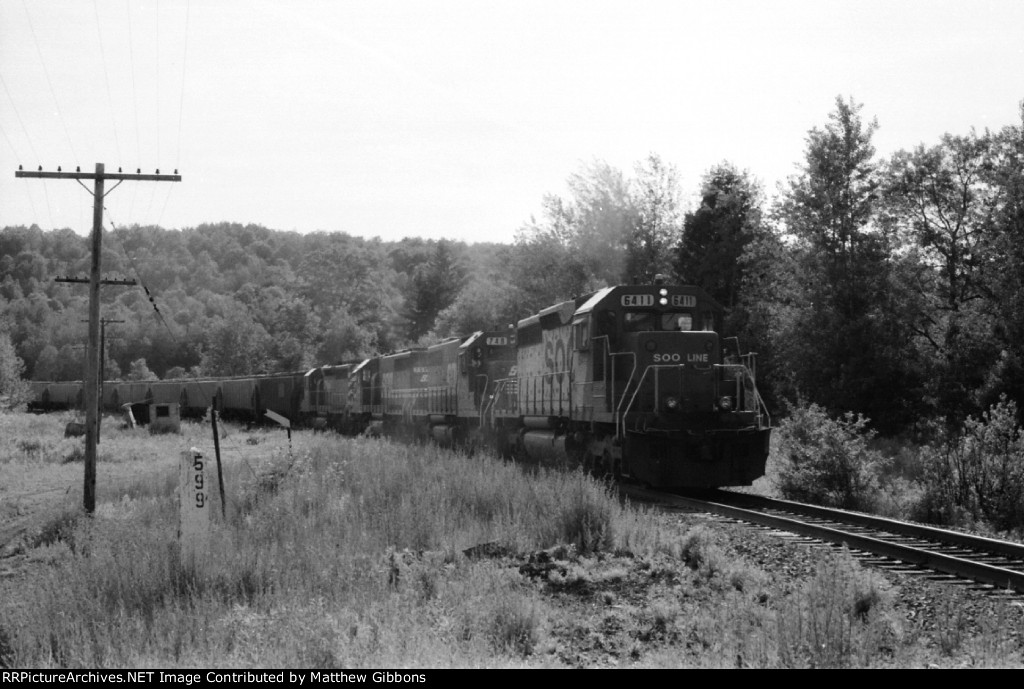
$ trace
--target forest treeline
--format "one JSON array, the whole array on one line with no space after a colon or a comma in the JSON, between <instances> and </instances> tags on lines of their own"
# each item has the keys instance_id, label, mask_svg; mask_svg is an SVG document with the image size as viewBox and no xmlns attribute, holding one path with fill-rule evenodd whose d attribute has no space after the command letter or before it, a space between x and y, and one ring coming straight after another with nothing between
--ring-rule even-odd
<instances>
[{"instance_id":1,"label":"forest treeline","mask_svg":"<svg viewBox=\"0 0 1024 689\"><path fill-rule=\"evenodd\" d=\"M760 386L774 409L791 400L817 404L835 414L851 411L866 415L882 433L905 431L928 419L958 424L1006 395L1024 407L1024 121L1000 130L952 135L880 158L871 142L878 126L853 99L838 99L826 122L808 132L799 168L770 202L754 174L725 161L708 169L698 190L682 190L675 167L653 154L626 173L599 160L584 164L568 178L568 194L545 196L540 215L524 222L509 245L416 239L389 242L333 232L297 233L223 222L176 230L134 225L107 230L104 240L103 275L137 279L139 287L104 287L101 317L107 319L105 372L108 379L254 374L334 363L510 323L551 303L608 285L652 278L657 272L704 287L729 310L725 331L759 354ZM0 230L0 393L17 375L36 380L82 379L88 288L53 278L89 274L89 240L68 229L44 231L34 225ZM685 201L698 191L699 204Z\"/></svg>"}]
</instances>

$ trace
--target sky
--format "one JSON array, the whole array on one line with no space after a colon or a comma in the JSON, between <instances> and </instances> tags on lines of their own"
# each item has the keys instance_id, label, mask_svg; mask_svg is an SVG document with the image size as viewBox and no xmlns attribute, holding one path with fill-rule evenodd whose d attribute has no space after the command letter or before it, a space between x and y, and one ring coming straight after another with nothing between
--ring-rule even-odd
<instances>
[{"instance_id":1,"label":"sky","mask_svg":"<svg viewBox=\"0 0 1024 689\"><path fill-rule=\"evenodd\" d=\"M1020 123L1019 104L1024 98L1024 3L1019 0L714 0L0 0L0 226L34 224L89 234L92 222L92 196L74 180L15 179L15 169L93 169L180 172L182 182L125 182L105 196L106 225L154 224L175 229L225 221L299 232L325 231L394 240L405 237L506 242L533 216L539 217L545 194L567 195L567 178L592 161L603 160L628 174L652 152L676 168L688 203L696 201L702 174L727 160L760 180L769 196L800 167L808 131L825 125L838 97L853 98L879 126L873 141L881 158L922 144L935 145L944 133L963 134Z\"/></svg>"}]
</instances>

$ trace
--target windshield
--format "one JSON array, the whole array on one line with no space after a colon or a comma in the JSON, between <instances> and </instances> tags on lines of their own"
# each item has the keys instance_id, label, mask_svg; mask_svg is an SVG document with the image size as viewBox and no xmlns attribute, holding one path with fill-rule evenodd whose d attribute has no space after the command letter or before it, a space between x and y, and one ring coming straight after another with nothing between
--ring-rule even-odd
<instances>
[{"instance_id":1,"label":"windshield","mask_svg":"<svg viewBox=\"0 0 1024 689\"><path fill-rule=\"evenodd\" d=\"M690 331L694 329L694 319L692 314L688 312L674 312L658 313L647 311L629 311L624 314L624 328L626 332L658 331Z\"/></svg>"}]
</instances>

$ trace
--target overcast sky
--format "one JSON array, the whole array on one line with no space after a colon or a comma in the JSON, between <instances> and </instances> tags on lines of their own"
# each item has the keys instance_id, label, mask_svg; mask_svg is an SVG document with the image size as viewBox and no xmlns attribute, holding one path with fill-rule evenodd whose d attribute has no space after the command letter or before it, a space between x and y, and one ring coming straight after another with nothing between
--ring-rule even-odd
<instances>
[{"instance_id":1,"label":"overcast sky","mask_svg":"<svg viewBox=\"0 0 1024 689\"><path fill-rule=\"evenodd\" d=\"M565 193L565 179L586 161L602 159L626 172L652 151L678 169L686 195L696 197L700 176L723 159L749 170L770 191L798 168L808 129L824 125L838 95L852 96L880 125L874 141L880 154L937 142L942 134L1019 124L1018 104L1024 97L1024 1L830 1L531 0L0 0L0 225L31 224L89 232L92 198L75 180L14 179L16 167L93 170L100 161L110 170L181 171L181 183L127 182L106 196L107 222L180 228L221 221L256 223L278 230L335 231L390 240L408 236L511 242L516 229L538 212L544 193Z\"/></svg>"}]
</instances>

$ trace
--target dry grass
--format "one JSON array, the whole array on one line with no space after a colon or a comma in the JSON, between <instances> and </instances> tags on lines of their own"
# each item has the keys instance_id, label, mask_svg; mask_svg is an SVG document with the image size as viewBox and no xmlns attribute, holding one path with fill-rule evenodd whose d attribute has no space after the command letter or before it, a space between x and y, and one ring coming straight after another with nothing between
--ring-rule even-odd
<instances>
[{"instance_id":1,"label":"dry grass","mask_svg":"<svg viewBox=\"0 0 1024 689\"><path fill-rule=\"evenodd\" d=\"M727 552L709 529L697 527L682 536L642 510L623 506L605 485L579 473L527 472L489 457L465 457L430 446L396 445L381 440L295 434L291 448L281 431L227 432L224 447L227 517L214 524L210 559L194 567L184 563L177 540L176 468L180 451L193 446L212 457L207 427L186 425L181 436L158 436L106 427L101 453L96 514L88 519L79 512L81 464L65 464L61 417L1 417L0 491L5 504L21 490L58 486L49 515L22 536L31 576L0 581L0 661L15 667L533 667L564 664L567 618L579 600L586 615L603 605L597 631L626 629L633 645L622 652L648 666L836 667L910 663L902 656L878 658L879 647L911 654L914 640L901 639L885 587L846 556L828 559L814 578L793 589ZM518 566L540 552L558 564L543 579L531 578ZM1008 649L991 644L973 650L995 660ZM950 632L950 654L970 645ZM642 603L636 597L641 587L651 587ZM21 496L22 513L27 513L30 498Z\"/></svg>"},{"instance_id":2,"label":"dry grass","mask_svg":"<svg viewBox=\"0 0 1024 689\"><path fill-rule=\"evenodd\" d=\"M488 541L514 553L568 542L585 552L611 546L614 521L623 510L603 486L581 475L529 475L488 458L456 456L432 446L407 446L366 439L353 440L297 434L290 449L282 433L269 431L224 438L228 518L215 525L211 560L194 570L184 565L176 539L176 461L182 448L194 445L213 456L202 427L188 428L176 439L107 427L100 451L97 511L85 519L76 508L81 467L63 462L65 440L55 437L65 418L23 417L39 445L13 442L2 449L10 476L58 471L48 482L67 487L60 506L24 543L31 559L49 565L0 604L0 624L18 666L121 667L152 664L190 666L205 665L430 666L516 664L534 651L545 614L545 603L515 573L486 562L470 562L461 551ZM29 478L7 485L11 493L25 490ZM25 427L10 429L25 438Z\"/></svg>"}]
</instances>

